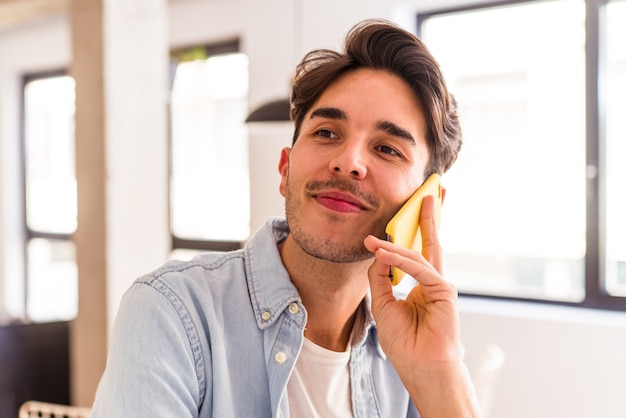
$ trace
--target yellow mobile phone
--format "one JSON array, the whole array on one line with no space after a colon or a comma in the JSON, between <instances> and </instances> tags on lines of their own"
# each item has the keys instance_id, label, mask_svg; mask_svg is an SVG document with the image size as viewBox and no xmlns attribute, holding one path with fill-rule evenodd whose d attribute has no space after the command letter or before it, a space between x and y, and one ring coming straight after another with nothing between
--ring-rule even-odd
<instances>
[{"instance_id":1,"label":"yellow mobile phone","mask_svg":"<svg viewBox=\"0 0 626 418\"><path fill-rule=\"evenodd\" d=\"M424 183L420 186L395 215L386 226L387 239L394 243L416 251L421 252L422 246L422 240L421 233L419 229L419 221L422 203L425 196L432 195L435 199L435 216L437 228L439 226L442 201L442 193L441 180L439 175L435 173L429 176ZM390 270L390 278L393 285L397 285L406 273L397 268L393 267Z\"/></svg>"}]
</instances>

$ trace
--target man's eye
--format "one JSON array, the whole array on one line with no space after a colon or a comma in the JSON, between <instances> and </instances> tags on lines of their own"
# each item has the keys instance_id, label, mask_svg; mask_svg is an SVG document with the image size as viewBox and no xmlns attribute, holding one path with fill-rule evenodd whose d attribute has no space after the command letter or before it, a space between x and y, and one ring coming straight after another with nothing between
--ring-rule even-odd
<instances>
[{"instance_id":1,"label":"man's eye","mask_svg":"<svg viewBox=\"0 0 626 418\"><path fill-rule=\"evenodd\" d=\"M401 155L398 151L391 147L386 145L382 145L377 147L379 151L385 154L387 154L397 156Z\"/></svg>"},{"instance_id":2,"label":"man's eye","mask_svg":"<svg viewBox=\"0 0 626 418\"><path fill-rule=\"evenodd\" d=\"M338 136L336 134L329 130L325 129L321 129L317 131L317 135L325 138L334 139L338 138Z\"/></svg>"}]
</instances>

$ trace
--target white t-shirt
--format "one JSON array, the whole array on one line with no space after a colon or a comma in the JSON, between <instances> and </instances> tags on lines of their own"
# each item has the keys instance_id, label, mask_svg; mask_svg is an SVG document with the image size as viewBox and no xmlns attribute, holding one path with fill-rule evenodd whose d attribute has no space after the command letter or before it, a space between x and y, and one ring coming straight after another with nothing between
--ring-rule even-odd
<instances>
[{"instance_id":1,"label":"white t-shirt","mask_svg":"<svg viewBox=\"0 0 626 418\"><path fill-rule=\"evenodd\" d=\"M350 347L344 352L337 352L329 350L317 345L305 338L301 352L287 386L290 413L293 418L330 418L335 417L340 418L353 417L351 402L349 369Z\"/></svg>"}]
</instances>

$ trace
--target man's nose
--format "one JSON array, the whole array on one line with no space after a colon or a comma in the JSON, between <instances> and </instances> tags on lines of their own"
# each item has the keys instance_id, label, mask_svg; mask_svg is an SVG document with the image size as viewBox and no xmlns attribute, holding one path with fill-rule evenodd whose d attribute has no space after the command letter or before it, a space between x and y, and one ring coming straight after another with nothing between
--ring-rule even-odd
<instances>
[{"instance_id":1,"label":"man's nose","mask_svg":"<svg viewBox=\"0 0 626 418\"><path fill-rule=\"evenodd\" d=\"M340 174L347 175L357 179L361 179L365 177L367 173L366 154L365 156L366 151L362 145L363 144L347 142L340 147L339 147L329 163L329 169L335 173Z\"/></svg>"}]
</instances>

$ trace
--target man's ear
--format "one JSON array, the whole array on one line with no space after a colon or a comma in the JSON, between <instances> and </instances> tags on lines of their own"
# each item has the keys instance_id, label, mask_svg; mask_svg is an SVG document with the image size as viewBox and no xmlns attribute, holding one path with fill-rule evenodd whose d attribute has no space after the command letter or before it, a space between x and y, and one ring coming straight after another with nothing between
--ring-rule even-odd
<instances>
[{"instance_id":1,"label":"man's ear","mask_svg":"<svg viewBox=\"0 0 626 418\"><path fill-rule=\"evenodd\" d=\"M441 201L442 207L445 199L446 192L446 188L442 186L441 189Z\"/></svg>"},{"instance_id":2,"label":"man's ear","mask_svg":"<svg viewBox=\"0 0 626 418\"><path fill-rule=\"evenodd\" d=\"M284 198L286 194L286 186L289 168L289 155L291 150L288 146L282 149L278 166L278 170L281 176L281 181L279 187L279 191Z\"/></svg>"}]
</instances>

